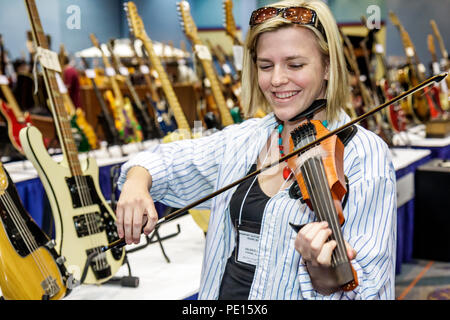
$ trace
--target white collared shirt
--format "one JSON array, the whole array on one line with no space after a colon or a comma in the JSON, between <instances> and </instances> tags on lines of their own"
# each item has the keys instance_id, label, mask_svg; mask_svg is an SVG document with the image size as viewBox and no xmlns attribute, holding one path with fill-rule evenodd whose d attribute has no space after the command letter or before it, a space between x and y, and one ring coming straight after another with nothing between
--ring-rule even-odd
<instances>
[{"instance_id":1,"label":"white collared shirt","mask_svg":"<svg viewBox=\"0 0 450 320\"><path fill-rule=\"evenodd\" d=\"M345 147L344 158L344 172L349 180L348 200L344 210L345 222L342 227L344 238L356 250L357 255L352 264L357 273L359 285L355 290L347 292L340 291L328 296L321 295L313 289L309 275L299 253L293 248L296 235L288 223L303 224L317 220L313 212L298 200L289 198L288 188L281 190L267 202L262 219L258 262L248 299L395 299L396 215L396 186L395 173L388 147L377 135L358 126L358 132ZM238 125L232 125L210 136L191 140L184 140L154 146L138 154L124 164L118 181L120 190L131 166L141 166L147 169L152 176L151 194L154 200L176 208L181 208L245 176L278 123L272 113L261 119L250 119ZM217 299L227 260L235 246L235 232L229 213L229 203L236 186L200 205L197 209L211 209L202 268L199 299ZM339 121L328 124L328 129L332 130L349 121L349 117L342 111Z\"/></svg>"}]
</instances>

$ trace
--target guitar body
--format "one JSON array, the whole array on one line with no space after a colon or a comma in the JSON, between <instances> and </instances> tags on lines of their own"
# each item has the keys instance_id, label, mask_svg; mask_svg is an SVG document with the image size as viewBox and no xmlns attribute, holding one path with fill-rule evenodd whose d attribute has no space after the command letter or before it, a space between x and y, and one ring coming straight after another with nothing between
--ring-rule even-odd
<instances>
[{"instance_id":1,"label":"guitar body","mask_svg":"<svg viewBox=\"0 0 450 320\"><path fill-rule=\"evenodd\" d=\"M69 276L60 257L54 248L50 239L38 226L24 208L16 189L10 177L6 172L5 178L8 182L8 187L0 196L0 285L4 299L10 300L38 300L42 299L59 300L71 291L65 287Z\"/></svg>"},{"instance_id":2,"label":"guitar body","mask_svg":"<svg viewBox=\"0 0 450 320\"><path fill-rule=\"evenodd\" d=\"M163 100L162 100L158 103L148 98L150 105L153 107L160 130L166 135L176 130L177 128L176 121L174 117L170 117L167 103Z\"/></svg>"},{"instance_id":3,"label":"guitar body","mask_svg":"<svg viewBox=\"0 0 450 320\"><path fill-rule=\"evenodd\" d=\"M0 106L0 110L6 119L8 126L8 134L11 142L16 149L21 153L23 153L22 147L20 142L19 135L20 130L25 127L29 124L31 125L31 118L29 112L25 113L23 121L19 121L12 110L5 101L2 100L2 102Z\"/></svg>"},{"instance_id":4,"label":"guitar body","mask_svg":"<svg viewBox=\"0 0 450 320\"><path fill-rule=\"evenodd\" d=\"M76 122L78 126L83 132L84 133L89 144L91 150L97 149L98 147L98 139L94 130L90 124L86 121L85 115L82 109L78 108L77 108L75 112L76 118Z\"/></svg>"},{"instance_id":5,"label":"guitar body","mask_svg":"<svg viewBox=\"0 0 450 320\"><path fill-rule=\"evenodd\" d=\"M74 139L77 146L77 150L80 152L86 152L90 150L90 145L84 131L79 127L77 115L73 115L71 118L70 122Z\"/></svg>"},{"instance_id":6,"label":"guitar body","mask_svg":"<svg viewBox=\"0 0 450 320\"><path fill-rule=\"evenodd\" d=\"M101 193L98 181L99 171L94 159L88 157L81 166L83 173L81 177L72 177L70 170L66 162L56 163L49 155L44 148L40 131L36 128L31 126L21 130L20 137L27 158L32 162L38 173L47 194L51 207L55 225L55 234L56 250L66 258L66 265L69 271L74 273L75 278L79 279L85 266L88 255L94 251L99 252L101 247L119 238L116 230L114 214ZM92 284L105 282L113 276L123 263L124 255L124 249L117 249L110 252L100 253L91 263L84 283ZM80 192L78 188L80 178L86 187Z\"/></svg>"}]
</instances>

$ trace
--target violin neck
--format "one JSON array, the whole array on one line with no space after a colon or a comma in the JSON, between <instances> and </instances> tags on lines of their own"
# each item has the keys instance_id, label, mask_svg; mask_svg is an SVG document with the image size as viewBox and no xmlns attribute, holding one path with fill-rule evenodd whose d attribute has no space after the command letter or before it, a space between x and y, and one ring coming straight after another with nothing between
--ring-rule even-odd
<instances>
[{"instance_id":1,"label":"violin neck","mask_svg":"<svg viewBox=\"0 0 450 320\"><path fill-rule=\"evenodd\" d=\"M352 271L347 254L344 240L334 198L330 190L326 175L324 166L321 157L312 157L305 161L301 167L301 171L310 197L311 204L318 221L326 221L332 232L329 240L335 240L337 245L333 252L331 263L336 272L338 283L342 286L354 280Z\"/></svg>"}]
</instances>

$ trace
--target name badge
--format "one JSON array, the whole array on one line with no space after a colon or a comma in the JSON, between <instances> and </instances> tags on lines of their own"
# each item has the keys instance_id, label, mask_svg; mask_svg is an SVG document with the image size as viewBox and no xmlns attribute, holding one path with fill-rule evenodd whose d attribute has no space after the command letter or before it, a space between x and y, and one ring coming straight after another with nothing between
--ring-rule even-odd
<instances>
[{"instance_id":1,"label":"name badge","mask_svg":"<svg viewBox=\"0 0 450 320\"><path fill-rule=\"evenodd\" d=\"M236 243L235 260L236 262L245 264L255 266L257 265L258 257L258 251L260 235L260 224L252 222L247 221L243 221L239 226L236 221L237 239Z\"/></svg>"}]
</instances>

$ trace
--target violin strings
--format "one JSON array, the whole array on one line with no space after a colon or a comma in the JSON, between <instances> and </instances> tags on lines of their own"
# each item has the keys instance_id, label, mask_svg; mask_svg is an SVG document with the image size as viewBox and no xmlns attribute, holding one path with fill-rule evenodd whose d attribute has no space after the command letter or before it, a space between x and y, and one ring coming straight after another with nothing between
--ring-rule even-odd
<instances>
[{"instance_id":1,"label":"violin strings","mask_svg":"<svg viewBox=\"0 0 450 320\"><path fill-rule=\"evenodd\" d=\"M327 179L324 170L322 159L318 156L306 160L301 168L302 173L304 174L305 180L314 210L319 220L329 222L330 227L332 230L332 238L336 238L337 245L336 250L333 251L332 259L332 263L336 264L336 260L345 261L346 257L345 252L342 247L343 242L341 236L339 223L337 217L337 213L332 200L331 193L328 187ZM314 133L309 129L304 140L307 144L313 141L309 137L313 137Z\"/></svg>"}]
</instances>

